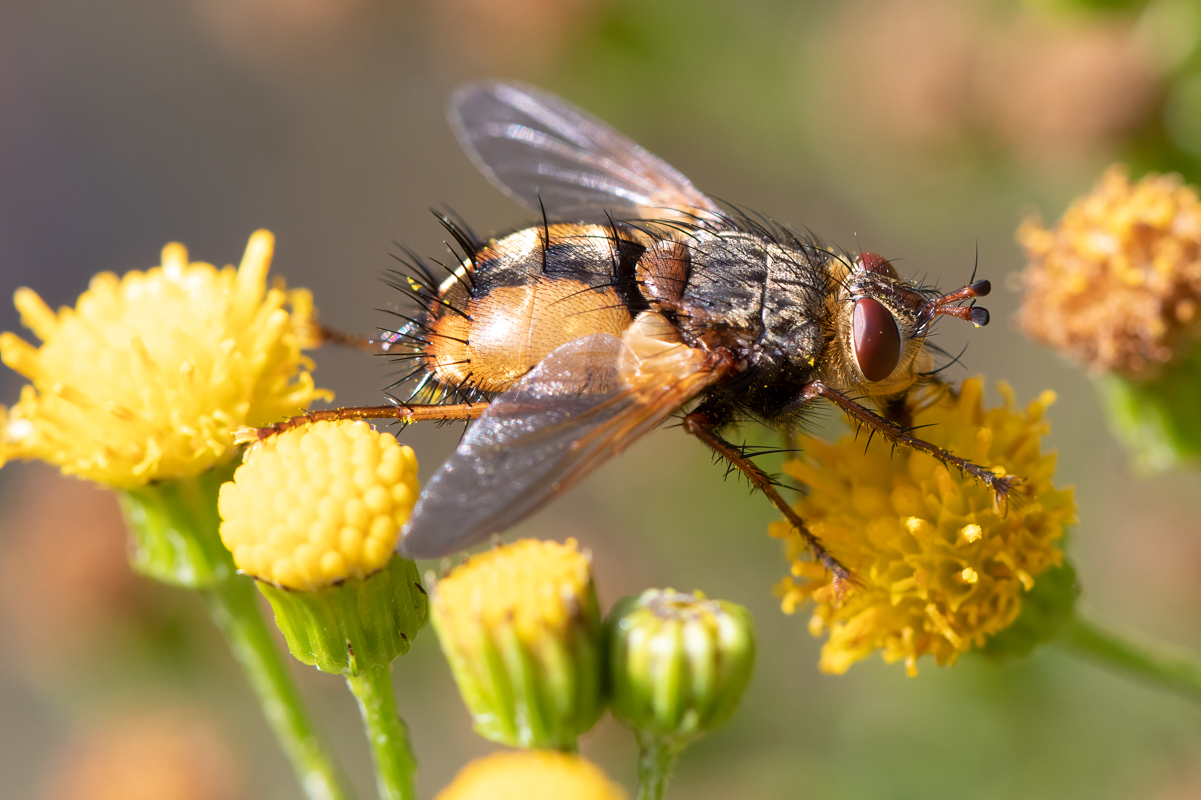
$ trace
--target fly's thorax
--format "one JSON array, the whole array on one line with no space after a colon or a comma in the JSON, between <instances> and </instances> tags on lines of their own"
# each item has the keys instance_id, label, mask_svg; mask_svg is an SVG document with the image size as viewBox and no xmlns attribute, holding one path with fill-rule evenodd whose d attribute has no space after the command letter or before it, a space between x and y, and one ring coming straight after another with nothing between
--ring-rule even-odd
<instances>
[{"instance_id":1,"label":"fly's thorax","mask_svg":"<svg viewBox=\"0 0 1201 800\"><path fill-rule=\"evenodd\" d=\"M634 266L643 249L637 242L621 238L611 227L596 225L552 225L525 229L489 242L458 268L459 276L446 280L427 312L428 335L422 347L428 368L441 386L466 386L488 394L506 390L558 346L597 332L620 336L633 321L626 283L632 284Z\"/></svg>"},{"instance_id":2,"label":"fly's thorax","mask_svg":"<svg viewBox=\"0 0 1201 800\"><path fill-rule=\"evenodd\" d=\"M913 384L921 372L929 369L930 359L923 348L928 320L921 315L928 299L909 282L899 278L889 262L874 253L863 253L838 275L837 288L830 296L826 311L830 339L820 378L830 387L844 391L853 390L863 396L886 396L903 392Z\"/></svg>"},{"instance_id":3,"label":"fly's thorax","mask_svg":"<svg viewBox=\"0 0 1201 800\"><path fill-rule=\"evenodd\" d=\"M686 282L678 299L679 321L685 340L736 349L742 341L757 341L762 333L765 290L768 282L768 243L761 238L739 232L699 230L691 233L686 241L689 263Z\"/></svg>"}]
</instances>

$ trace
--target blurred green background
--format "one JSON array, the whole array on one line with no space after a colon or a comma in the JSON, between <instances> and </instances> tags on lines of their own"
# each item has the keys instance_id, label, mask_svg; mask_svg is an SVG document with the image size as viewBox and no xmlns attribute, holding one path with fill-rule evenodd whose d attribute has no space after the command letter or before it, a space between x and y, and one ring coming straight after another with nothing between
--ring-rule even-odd
<instances>
[{"instance_id":1,"label":"blurred green background","mask_svg":"<svg viewBox=\"0 0 1201 800\"><path fill-rule=\"evenodd\" d=\"M691 0L186 0L4 0L0 5L0 297L28 284L54 306L73 303L94 272L150 268L167 241L183 241L197 260L236 264L251 231L266 226L278 236L274 274L312 289L325 322L369 334L390 321L379 309L400 300L378 281L402 243L426 255L444 252L430 206L450 205L482 233L531 221L473 170L444 123L444 101L459 82L487 75L536 83L595 113L680 169L702 189L843 245L882 252L904 273L959 287L974 267L994 282L989 328L943 323L935 341L952 353L971 343L953 377L979 372L1014 385L1023 404L1047 387L1059 393L1049 445L1060 453L1060 484L1077 486L1081 522L1071 544L1091 614L1201 649L1201 538L1197 474L1135 478L1106 430L1088 377L1026 341L1012 325L1021 258L1012 231L1031 212L1052 220L1114 160L1201 180L1201 6L1193 0L1054 2ZM700 591L749 606L759 626L761 659L743 708L731 723L685 753L670 798L1154 798L1201 798L1201 708L1048 649L1000 666L972 656L947 669L924 660L915 680L873 658L840 677L819 675L804 612L784 617L770 589L788 568L765 529L774 513L677 430L657 431L513 534L578 539L594 553L602 605L651 585ZM296 798L300 794L241 677L196 599L132 576L113 497L36 465L10 465L0 472L0 792L2 797ZM422 796L432 797L466 761L493 748L473 734L430 630L395 667L399 704L413 731ZM297 679L364 798L375 791L357 710L341 679L296 665ZM378 403L392 367L353 351L318 351L318 384L335 389L340 404ZM608 719L583 741L582 752L632 787L636 747L628 733ZM458 440L455 428L409 429L427 477ZM15 402L21 381L0 370L0 403ZM8 301L0 305L0 330L20 329Z\"/></svg>"}]
</instances>

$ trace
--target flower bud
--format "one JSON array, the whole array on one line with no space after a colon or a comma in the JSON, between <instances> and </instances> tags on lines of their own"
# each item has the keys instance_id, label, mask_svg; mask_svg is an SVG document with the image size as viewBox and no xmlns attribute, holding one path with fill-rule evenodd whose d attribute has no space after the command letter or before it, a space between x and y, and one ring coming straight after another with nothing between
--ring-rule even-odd
<instances>
[{"instance_id":1,"label":"flower bud","mask_svg":"<svg viewBox=\"0 0 1201 800\"><path fill-rule=\"evenodd\" d=\"M432 620L462 695L475 720L475 729L485 738L513 746L541 748L573 749L578 736L591 728L603 713L600 615L588 559L570 538L565 544L526 539L472 556L438 583L432 595Z\"/></svg>"},{"instance_id":2,"label":"flower bud","mask_svg":"<svg viewBox=\"0 0 1201 800\"><path fill-rule=\"evenodd\" d=\"M605 623L611 686L610 706L614 716L641 733L683 744L727 720L737 709L753 669L755 646L752 618L745 608L730 602L706 599L701 593L685 594L670 590L649 589L638 596L625 597L615 604Z\"/></svg>"},{"instance_id":3,"label":"flower bud","mask_svg":"<svg viewBox=\"0 0 1201 800\"><path fill-rule=\"evenodd\" d=\"M411 450L361 421L338 421L293 429L253 447L231 481L220 491L221 536L239 568L258 579L260 592L272 603L277 622L295 658L325 671L353 674L387 664L403 653L426 619L428 603L414 563L394 553L401 525L407 520L417 496L416 462Z\"/></svg>"}]
</instances>

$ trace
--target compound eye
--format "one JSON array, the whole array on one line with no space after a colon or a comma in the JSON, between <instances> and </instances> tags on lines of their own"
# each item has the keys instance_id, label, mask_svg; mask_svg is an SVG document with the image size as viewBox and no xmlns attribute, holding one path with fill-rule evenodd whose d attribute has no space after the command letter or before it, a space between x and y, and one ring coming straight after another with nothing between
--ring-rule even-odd
<instances>
[{"instance_id":1,"label":"compound eye","mask_svg":"<svg viewBox=\"0 0 1201 800\"><path fill-rule=\"evenodd\" d=\"M858 366L867 380L874 382L883 380L890 376L899 363L901 351L901 335L891 312L882 303L870 298L861 298L854 303L852 326L854 352Z\"/></svg>"},{"instance_id":2,"label":"compound eye","mask_svg":"<svg viewBox=\"0 0 1201 800\"><path fill-rule=\"evenodd\" d=\"M897 273L889 260L874 252L863 252L856 260L856 264L858 268L864 271L888 275L890 278L898 278Z\"/></svg>"}]
</instances>

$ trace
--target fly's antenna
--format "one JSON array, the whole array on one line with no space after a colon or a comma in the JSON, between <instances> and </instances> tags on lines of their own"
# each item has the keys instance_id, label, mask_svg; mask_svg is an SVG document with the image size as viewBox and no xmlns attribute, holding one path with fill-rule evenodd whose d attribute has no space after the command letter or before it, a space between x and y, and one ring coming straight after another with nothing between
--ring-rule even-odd
<instances>
[{"instance_id":1,"label":"fly's antenna","mask_svg":"<svg viewBox=\"0 0 1201 800\"><path fill-rule=\"evenodd\" d=\"M990 320L989 312L985 308L971 304L967 306L958 306L953 304L986 296L991 292L991 283L987 280L980 280L949 294L933 298L926 302L919 313L919 319L923 327L939 315L946 315L969 321L978 328L988 324Z\"/></svg>"}]
</instances>

